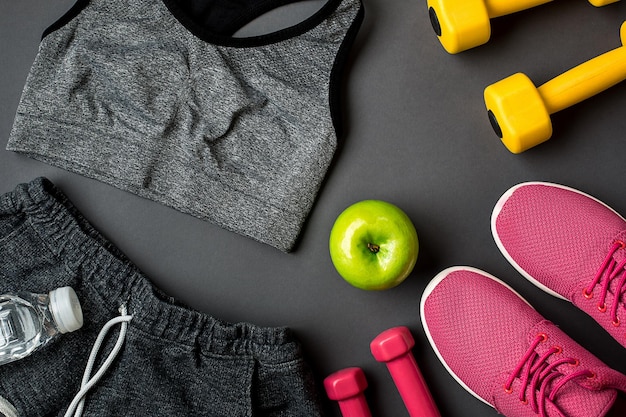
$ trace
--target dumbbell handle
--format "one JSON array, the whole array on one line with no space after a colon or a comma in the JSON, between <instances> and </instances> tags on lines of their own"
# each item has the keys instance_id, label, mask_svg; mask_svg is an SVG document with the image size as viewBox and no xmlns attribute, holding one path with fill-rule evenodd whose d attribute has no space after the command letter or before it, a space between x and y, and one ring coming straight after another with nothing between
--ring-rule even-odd
<instances>
[{"instance_id":1,"label":"dumbbell handle","mask_svg":"<svg viewBox=\"0 0 626 417\"><path fill-rule=\"evenodd\" d=\"M511 14L523 10L524 10L553 1L551 0L485 0L485 4L489 18L494 18Z\"/></svg>"},{"instance_id":2,"label":"dumbbell handle","mask_svg":"<svg viewBox=\"0 0 626 417\"><path fill-rule=\"evenodd\" d=\"M485 0L485 4L489 17L492 18L508 15L520 11L551 2L553 0ZM588 0L593 5L598 7L619 1L620 0Z\"/></svg>"},{"instance_id":3,"label":"dumbbell handle","mask_svg":"<svg viewBox=\"0 0 626 417\"><path fill-rule=\"evenodd\" d=\"M408 355L393 361L387 362L387 367L411 417L440 417L440 414L435 404L421 372L418 367L413 355Z\"/></svg>"},{"instance_id":4,"label":"dumbbell handle","mask_svg":"<svg viewBox=\"0 0 626 417\"><path fill-rule=\"evenodd\" d=\"M411 417L441 417L411 350L414 346L415 342L408 327L400 326L385 331L380 334L371 342L370 347L373 355L377 361L385 363Z\"/></svg>"},{"instance_id":5,"label":"dumbbell handle","mask_svg":"<svg viewBox=\"0 0 626 417\"><path fill-rule=\"evenodd\" d=\"M583 63L547 82L539 87L538 91L544 102L548 113L552 114L569 107L595 95L626 79L626 47L622 46ZM621 27L622 42L626 41L626 22Z\"/></svg>"},{"instance_id":6,"label":"dumbbell handle","mask_svg":"<svg viewBox=\"0 0 626 417\"><path fill-rule=\"evenodd\" d=\"M340 401L338 403L343 417L371 417L371 413L366 400L363 395L359 395L351 398Z\"/></svg>"}]
</instances>

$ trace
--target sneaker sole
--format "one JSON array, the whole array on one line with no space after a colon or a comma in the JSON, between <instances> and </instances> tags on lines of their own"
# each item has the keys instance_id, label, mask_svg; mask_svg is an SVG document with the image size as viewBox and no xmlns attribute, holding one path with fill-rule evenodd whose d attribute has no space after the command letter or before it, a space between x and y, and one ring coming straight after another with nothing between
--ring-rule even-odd
<instances>
[{"instance_id":1,"label":"sneaker sole","mask_svg":"<svg viewBox=\"0 0 626 417\"><path fill-rule=\"evenodd\" d=\"M505 203L516 190L524 186L535 185L545 186L570 191L595 201L611 211L623 220L626 221L619 213L606 204L594 197L578 190L563 185L546 182L524 182L512 187L503 194L497 202L492 212L491 219L491 227L492 235L499 250L510 264L522 275L533 284L545 292L553 296L571 303L569 299L549 288L540 282L527 272L511 257L498 236L495 223L497 218Z\"/></svg>"},{"instance_id":2,"label":"sneaker sole","mask_svg":"<svg viewBox=\"0 0 626 417\"><path fill-rule=\"evenodd\" d=\"M420 303L420 315L423 328L427 338L431 346L439 360L447 371L455 380L462 387L473 396L494 409L494 406L481 397L465 384L454 372L443 358L432 338L428 325L425 318L424 309L426 300L440 282L453 272L458 271L467 271L475 273L490 279L502 285L508 289L534 310L533 306L518 293L507 284L494 276L479 269L465 266L458 266L454 267L450 267L442 271L435 276L426 287L422 295Z\"/></svg>"}]
</instances>

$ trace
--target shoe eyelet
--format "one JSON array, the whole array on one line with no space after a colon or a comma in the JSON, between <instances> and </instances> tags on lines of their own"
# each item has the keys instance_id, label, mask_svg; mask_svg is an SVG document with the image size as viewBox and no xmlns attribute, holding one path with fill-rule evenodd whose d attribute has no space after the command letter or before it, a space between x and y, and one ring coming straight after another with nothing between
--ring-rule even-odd
<instances>
[{"instance_id":1,"label":"shoe eyelet","mask_svg":"<svg viewBox=\"0 0 626 417\"><path fill-rule=\"evenodd\" d=\"M619 327L620 325L620 319L618 318L615 319L617 320L612 320L611 323L612 323L614 327Z\"/></svg>"},{"instance_id":2,"label":"shoe eyelet","mask_svg":"<svg viewBox=\"0 0 626 417\"><path fill-rule=\"evenodd\" d=\"M626 243L624 241L620 240L615 240L614 244L617 244L621 247L618 249L622 249L626 248Z\"/></svg>"},{"instance_id":3,"label":"shoe eyelet","mask_svg":"<svg viewBox=\"0 0 626 417\"><path fill-rule=\"evenodd\" d=\"M505 387L507 386L505 385L504 385L504 392L508 394L511 394L513 391L512 385L510 388Z\"/></svg>"},{"instance_id":4,"label":"shoe eyelet","mask_svg":"<svg viewBox=\"0 0 626 417\"><path fill-rule=\"evenodd\" d=\"M570 366L575 367L579 366L580 363L578 359L572 358L572 359L569 363Z\"/></svg>"},{"instance_id":5,"label":"shoe eyelet","mask_svg":"<svg viewBox=\"0 0 626 417\"><path fill-rule=\"evenodd\" d=\"M540 333L536 336L540 339L540 342L544 342L548 340L548 336L544 333Z\"/></svg>"},{"instance_id":6,"label":"shoe eyelet","mask_svg":"<svg viewBox=\"0 0 626 417\"><path fill-rule=\"evenodd\" d=\"M606 303L604 303L602 304L597 306L598 310L602 313L606 312L607 308Z\"/></svg>"},{"instance_id":7,"label":"shoe eyelet","mask_svg":"<svg viewBox=\"0 0 626 417\"><path fill-rule=\"evenodd\" d=\"M589 371L589 373L587 377L587 379L595 379L596 377L596 373L592 371Z\"/></svg>"},{"instance_id":8,"label":"shoe eyelet","mask_svg":"<svg viewBox=\"0 0 626 417\"><path fill-rule=\"evenodd\" d=\"M522 399L524 400L520 400L520 401L523 405L527 405L528 403L528 399Z\"/></svg>"},{"instance_id":9,"label":"shoe eyelet","mask_svg":"<svg viewBox=\"0 0 626 417\"><path fill-rule=\"evenodd\" d=\"M588 292L586 288L583 288L582 292L583 296L587 299L592 299L593 297L593 292Z\"/></svg>"},{"instance_id":10,"label":"shoe eyelet","mask_svg":"<svg viewBox=\"0 0 626 417\"><path fill-rule=\"evenodd\" d=\"M563 348L560 346L556 345L551 348L555 350L554 354L561 354L563 352Z\"/></svg>"}]
</instances>

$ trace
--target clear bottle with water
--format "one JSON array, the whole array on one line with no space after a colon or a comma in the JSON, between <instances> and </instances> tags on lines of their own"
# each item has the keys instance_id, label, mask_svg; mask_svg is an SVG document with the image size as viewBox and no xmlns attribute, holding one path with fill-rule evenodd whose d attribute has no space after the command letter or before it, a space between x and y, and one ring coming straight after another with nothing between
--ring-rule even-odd
<instances>
[{"instance_id":1,"label":"clear bottle with water","mask_svg":"<svg viewBox=\"0 0 626 417\"><path fill-rule=\"evenodd\" d=\"M79 329L83 323L83 318L81 306L74 290L70 287L63 287L54 290L47 294L38 294L27 292L0 295L0 365L24 358L43 346L60 334L71 332Z\"/></svg>"}]
</instances>

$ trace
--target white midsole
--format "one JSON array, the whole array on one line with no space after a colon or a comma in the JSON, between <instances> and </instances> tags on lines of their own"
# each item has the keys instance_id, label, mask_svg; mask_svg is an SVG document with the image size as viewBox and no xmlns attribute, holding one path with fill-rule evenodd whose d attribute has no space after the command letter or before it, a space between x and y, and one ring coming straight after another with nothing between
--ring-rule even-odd
<instances>
[{"instance_id":1,"label":"white midsole","mask_svg":"<svg viewBox=\"0 0 626 417\"><path fill-rule=\"evenodd\" d=\"M484 403L493 408L495 407L485 399L480 396L465 384L455 373L449 366L437 348L431 335L425 316L424 312L426 300L431 293L440 282L452 272L462 270L473 272L491 279L497 282L507 288L529 306L534 309L531 304L507 284L494 276L479 269L467 266L450 267L442 271L433 278L424 290L420 303L420 315L423 328L429 342L434 352L444 367L457 383L473 396Z\"/></svg>"}]
</instances>

